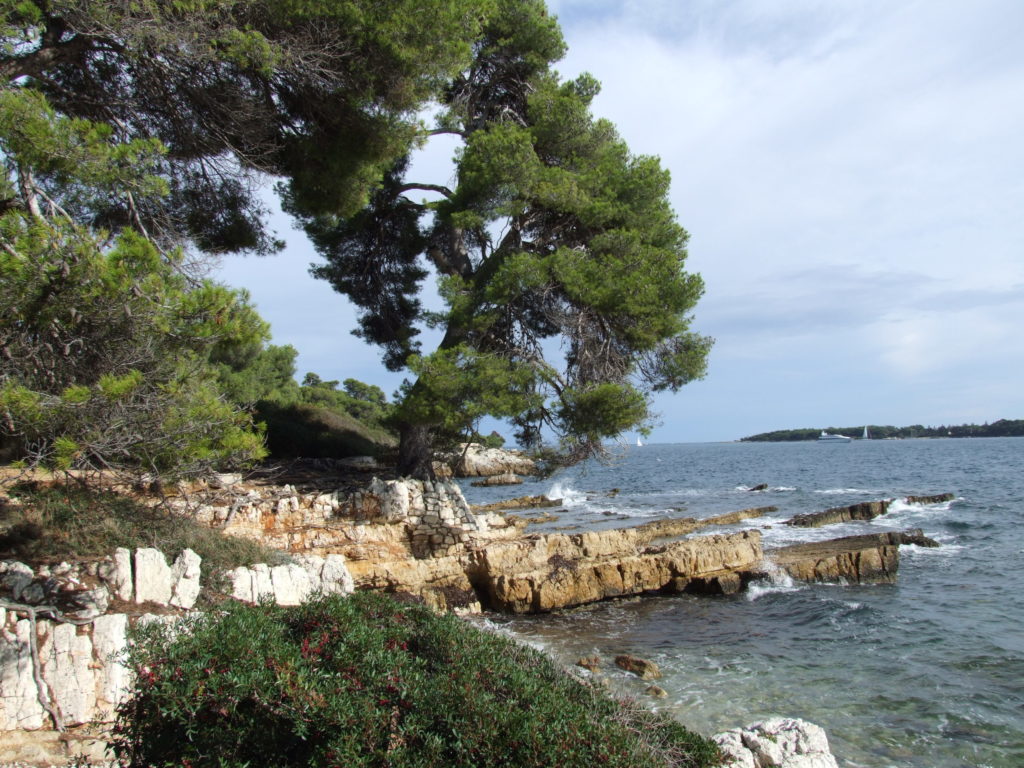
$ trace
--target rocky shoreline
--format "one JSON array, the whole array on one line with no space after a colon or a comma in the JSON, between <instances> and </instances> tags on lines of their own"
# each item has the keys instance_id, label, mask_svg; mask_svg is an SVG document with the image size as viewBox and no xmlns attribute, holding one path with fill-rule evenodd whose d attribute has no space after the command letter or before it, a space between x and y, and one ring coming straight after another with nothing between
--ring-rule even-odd
<instances>
[{"instance_id":1,"label":"rocky shoreline","mask_svg":"<svg viewBox=\"0 0 1024 768\"><path fill-rule=\"evenodd\" d=\"M578 533L528 534L525 523L490 509L472 509L454 482L371 478L363 474L302 479L300 486L226 476L207 486L184 488L166 501L172 509L232 536L252 538L290 555L290 563L237 568L222 575L230 598L252 602L268 597L283 605L299 603L315 591L347 593L359 589L378 589L424 602L439 610L476 613L486 610L514 613L547 612L618 597L671 593L732 594L780 569L795 579L852 583L893 581L897 575L900 543L923 543L920 531L850 537L765 551L759 530L700 535L701 529L757 517L775 508L751 508L706 519L674 518L626 528ZM118 551L98 562L33 569L23 563L0 563L0 744L0 761L25 760L37 763L79 752L96 756L103 743L96 738L128 688L128 672L115 661L130 624L182 615L193 607L200 591L202 566L192 551L165 553L144 549ZM772 765L742 757L736 766ZM738 736L744 745L757 739Z\"/></svg>"}]
</instances>

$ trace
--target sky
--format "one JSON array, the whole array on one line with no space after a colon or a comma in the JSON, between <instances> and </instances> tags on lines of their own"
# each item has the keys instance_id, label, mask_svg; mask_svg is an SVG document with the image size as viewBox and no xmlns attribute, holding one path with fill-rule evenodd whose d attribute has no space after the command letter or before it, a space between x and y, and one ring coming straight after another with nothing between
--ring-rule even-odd
<instances>
[{"instance_id":1,"label":"sky","mask_svg":"<svg viewBox=\"0 0 1024 768\"><path fill-rule=\"evenodd\" d=\"M654 399L659 418L650 442L727 441L773 429L881 424L954 424L1024 418L1024 44L1024 4L1018 0L660 0L549 0L570 48L557 69L567 79L590 71L603 85L592 112L613 121L634 153L657 155L672 173L671 202L691 236L686 271L701 273L707 289L694 314L693 329L715 338L706 379ZM313 370L326 379L358 378L394 392L402 377L383 370L378 352L350 334L356 318L346 299L306 273L317 254L282 215L274 221L289 247L276 258L225 258L218 278L250 291L261 314L272 323L274 342L297 347L299 376ZM437 141L418 157L409 176L448 182L452 145Z\"/></svg>"}]
</instances>

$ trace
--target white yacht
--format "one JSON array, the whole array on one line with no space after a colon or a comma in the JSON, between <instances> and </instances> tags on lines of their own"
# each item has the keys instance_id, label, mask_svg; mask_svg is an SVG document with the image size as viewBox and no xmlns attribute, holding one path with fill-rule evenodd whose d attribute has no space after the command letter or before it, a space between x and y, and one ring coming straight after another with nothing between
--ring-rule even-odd
<instances>
[{"instance_id":1,"label":"white yacht","mask_svg":"<svg viewBox=\"0 0 1024 768\"><path fill-rule=\"evenodd\" d=\"M847 443L852 441L852 438L847 436L837 434L833 434L822 431L818 439L819 442Z\"/></svg>"}]
</instances>

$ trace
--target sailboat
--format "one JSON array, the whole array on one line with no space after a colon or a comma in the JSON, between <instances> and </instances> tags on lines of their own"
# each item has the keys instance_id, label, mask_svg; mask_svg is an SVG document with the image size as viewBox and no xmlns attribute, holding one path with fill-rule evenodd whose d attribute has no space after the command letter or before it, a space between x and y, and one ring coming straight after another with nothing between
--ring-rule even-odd
<instances>
[{"instance_id":1,"label":"sailboat","mask_svg":"<svg viewBox=\"0 0 1024 768\"><path fill-rule=\"evenodd\" d=\"M865 426L863 432L862 439L866 439L864 440L870 439L869 436L868 428L869 427Z\"/></svg>"},{"instance_id":2,"label":"sailboat","mask_svg":"<svg viewBox=\"0 0 1024 768\"><path fill-rule=\"evenodd\" d=\"M637 447L641 447L644 445L643 444L640 437L638 436L636 440L636 445Z\"/></svg>"}]
</instances>

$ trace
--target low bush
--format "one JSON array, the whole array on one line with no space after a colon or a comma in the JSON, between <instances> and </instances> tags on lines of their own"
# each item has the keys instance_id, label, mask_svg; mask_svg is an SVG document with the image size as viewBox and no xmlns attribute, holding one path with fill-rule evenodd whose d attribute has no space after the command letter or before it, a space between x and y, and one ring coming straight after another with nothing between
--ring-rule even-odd
<instances>
[{"instance_id":1,"label":"low bush","mask_svg":"<svg viewBox=\"0 0 1024 768\"><path fill-rule=\"evenodd\" d=\"M476 768L561 766L565 768L672 766L695 768L716 763L717 746L671 720L645 710L627 707L568 676L544 655L499 636L482 632L451 616L436 616L420 606L399 603L380 593L358 593L350 597L323 597L296 608L232 605L223 612L191 618L172 629L153 624L140 630L128 661L138 673L134 695L120 708L113 740L114 753L128 766L362 766Z\"/></svg>"}]
</instances>

